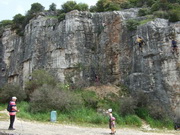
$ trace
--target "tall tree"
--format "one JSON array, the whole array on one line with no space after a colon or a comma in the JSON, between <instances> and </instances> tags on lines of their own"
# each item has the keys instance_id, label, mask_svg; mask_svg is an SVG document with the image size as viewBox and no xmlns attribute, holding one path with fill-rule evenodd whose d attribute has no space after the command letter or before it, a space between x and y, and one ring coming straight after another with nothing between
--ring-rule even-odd
<instances>
[{"instance_id":1,"label":"tall tree","mask_svg":"<svg viewBox=\"0 0 180 135\"><path fill-rule=\"evenodd\" d=\"M74 1L67 1L67 2L62 5L61 4L62 10L65 14L66 13L76 9L77 7L77 3Z\"/></svg>"},{"instance_id":2,"label":"tall tree","mask_svg":"<svg viewBox=\"0 0 180 135\"><path fill-rule=\"evenodd\" d=\"M44 11L44 7L39 3L33 3L31 6L30 12L33 13L41 12Z\"/></svg>"},{"instance_id":3,"label":"tall tree","mask_svg":"<svg viewBox=\"0 0 180 135\"><path fill-rule=\"evenodd\" d=\"M21 25L19 24L23 24L23 22L25 18L26 17L21 14L18 14L14 16L13 19L13 23Z\"/></svg>"},{"instance_id":4,"label":"tall tree","mask_svg":"<svg viewBox=\"0 0 180 135\"><path fill-rule=\"evenodd\" d=\"M109 0L98 0L97 4L96 2L97 12L104 12L105 11L105 7L109 2Z\"/></svg>"},{"instance_id":5,"label":"tall tree","mask_svg":"<svg viewBox=\"0 0 180 135\"><path fill-rule=\"evenodd\" d=\"M84 3L78 3L76 7L77 10L82 11L88 11L88 5Z\"/></svg>"},{"instance_id":6,"label":"tall tree","mask_svg":"<svg viewBox=\"0 0 180 135\"><path fill-rule=\"evenodd\" d=\"M56 11L56 5L57 4L53 3L49 6L49 10L52 11Z\"/></svg>"}]
</instances>

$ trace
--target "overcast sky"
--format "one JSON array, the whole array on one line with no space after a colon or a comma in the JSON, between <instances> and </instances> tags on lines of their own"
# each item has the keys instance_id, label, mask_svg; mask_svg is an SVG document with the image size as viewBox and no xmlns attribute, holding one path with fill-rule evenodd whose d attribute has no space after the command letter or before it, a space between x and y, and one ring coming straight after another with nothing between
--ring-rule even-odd
<instances>
[{"instance_id":1,"label":"overcast sky","mask_svg":"<svg viewBox=\"0 0 180 135\"><path fill-rule=\"evenodd\" d=\"M55 8L59 9L62 7L60 6L69 0L0 0L0 21L5 20L12 20L15 15L19 13L22 13L20 14L25 15L26 12L31 8L31 4L39 2L37 3L39 3L46 8L44 9L47 10L49 9L49 4L50 6L53 2L54 3L58 6ZM96 4L98 0L73 0L77 2L75 3L85 3L89 5L89 6L94 5Z\"/></svg>"}]
</instances>

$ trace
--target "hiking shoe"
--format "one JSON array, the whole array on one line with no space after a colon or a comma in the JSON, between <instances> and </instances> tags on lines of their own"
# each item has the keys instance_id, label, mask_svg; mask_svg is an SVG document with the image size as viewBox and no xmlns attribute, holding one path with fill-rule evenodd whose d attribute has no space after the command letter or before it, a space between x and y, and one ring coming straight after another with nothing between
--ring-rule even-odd
<instances>
[{"instance_id":1,"label":"hiking shoe","mask_svg":"<svg viewBox=\"0 0 180 135\"><path fill-rule=\"evenodd\" d=\"M8 130L15 130L15 128L8 128Z\"/></svg>"}]
</instances>

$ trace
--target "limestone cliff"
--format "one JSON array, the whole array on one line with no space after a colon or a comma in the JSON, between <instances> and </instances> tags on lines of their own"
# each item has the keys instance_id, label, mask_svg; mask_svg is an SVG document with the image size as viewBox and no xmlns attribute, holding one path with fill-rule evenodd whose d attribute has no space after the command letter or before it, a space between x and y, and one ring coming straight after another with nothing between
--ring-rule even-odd
<instances>
[{"instance_id":1,"label":"limestone cliff","mask_svg":"<svg viewBox=\"0 0 180 135\"><path fill-rule=\"evenodd\" d=\"M137 18L138 9L131 9L122 11L99 13L94 13L73 11L66 14L66 17L64 21L60 22L55 18L46 17L40 15L30 21L28 25L25 28L24 36L20 37L9 29L5 30L0 40L0 86L6 82L15 82L24 87L25 81L29 79L29 76L33 70L42 68L51 71L62 82L69 81L73 83L88 85L94 81L96 75L99 76L101 83L125 84L134 92L141 90L151 95L152 99L161 103L165 106L167 110L171 110L177 114L175 115L180 115L180 57L171 53L170 48L171 47L170 38L174 34L179 44L180 42L180 22L174 23L170 23L166 20L162 19L156 19L145 24L138 26L137 30L133 31L129 31L126 27L126 20L131 18L133 19ZM143 37L146 43L143 47L143 52L139 52L138 47L135 43L136 35L139 35Z\"/></svg>"}]
</instances>

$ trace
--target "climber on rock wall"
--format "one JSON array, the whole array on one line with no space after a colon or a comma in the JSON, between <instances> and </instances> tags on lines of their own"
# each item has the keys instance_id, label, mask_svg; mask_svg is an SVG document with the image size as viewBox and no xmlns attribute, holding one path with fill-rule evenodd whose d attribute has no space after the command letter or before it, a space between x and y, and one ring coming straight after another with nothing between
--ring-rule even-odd
<instances>
[{"instance_id":1,"label":"climber on rock wall","mask_svg":"<svg viewBox=\"0 0 180 135\"><path fill-rule=\"evenodd\" d=\"M173 54L176 53L178 55L179 54L178 51L177 41L173 38L171 42L171 45L172 49L171 50Z\"/></svg>"},{"instance_id":2,"label":"climber on rock wall","mask_svg":"<svg viewBox=\"0 0 180 135\"><path fill-rule=\"evenodd\" d=\"M138 36L137 37L136 42L139 46L139 49L142 53L142 45L146 44L145 43L142 37Z\"/></svg>"}]
</instances>

